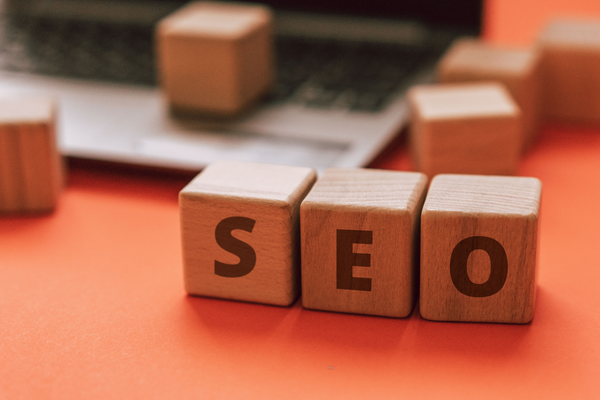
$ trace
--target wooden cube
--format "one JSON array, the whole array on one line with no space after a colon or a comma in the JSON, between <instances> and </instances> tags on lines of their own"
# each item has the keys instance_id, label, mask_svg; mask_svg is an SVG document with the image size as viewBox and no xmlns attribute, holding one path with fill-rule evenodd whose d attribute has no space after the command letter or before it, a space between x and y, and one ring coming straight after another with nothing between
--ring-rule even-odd
<instances>
[{"instance_id":1,"label":"wooden cube","mask_svg":"<svg viewBox=\"0 0 600 400\"><path fill-rule=\"evenodd\" d=\"M521 145L520 126L520 110L503 85L496 83L463 83L459 84L429 85L415 87L409 91L409 102L411 110L410 147L415 168L431 177L441 173L450 173L504 175L514 174L517 170Z\"/></svg>"},{"instance_id":2,"label":"wooden cube","mask_svg":"<svg viewBox=\"0 0 600 400\"><path fill-rule=\"evenodd\" d=\"M465 321L519 323L526 323L532 320L535 309L537 237L539 208L541 193L541 183L537 178L461 175L439 175L432 180L422 213L421 222L421 248L420 313L426 319L442 321Z\"/></svg>"},{"instance_id":3,"label":"wooden cube","mask_svg":"<svg viewBox=\"0 0 600 400\"><path fill-rule=\"evenodd\" d=\"M600 122L600 21L557 21L548 25L540 35L538 43L542 56L542 94L545 116L550 119L579 122L589 122L596 123Z\"/></svg>"},{"instance_id":4,"label":"wooden cube","mask_svg":"<svg viewBox=\"0 0 600 400\"><path fill-rule=\"evenodd\" d=\"M193 2L167 17L159 23L157 30L158 57L161 83L171 106L175 111L221 114L234 114L244 109L268 91L272 85L274 63L273 59L272 18L270 10L263 6L205 2Z\"/></svg>"},{"instance_id":5,"label":"wooden cube","mask_svg":"<svg viewBox=\"0 0 600 400\"><path fill-rule=\"evenodd\" d=\"M187 185L179 194L185 288L189 294L288 306L298 297L300 284L299 241L299 214L300 204L316 180L316 173L313 169L307 168L238 162L219 161L210 165Z\"/></svg>"},{"instance_id":6,"label":"wooden cube","mask_svg":"<svg viewBox=\"0 0 600 400\"><path fill-rule=\"evenodd\" d=\"M420 173L361 169L328 169L315 185L301 205L302 269L302 299L304 307L313 309L394 317L404 317L410 314L415 300L418 256L414 252L418 248L420 211L425 197L427 180L426 176Z\"/></svg>"},{"instance_id":7,"label":"wooden cube","mask_svg":"<svg viewBox=\"0 0 600 400\"><path fill-rule=\"evenodd\" d=\"M0 213L47 212L55 208L63 184L62 161L57 149L55 130L56 111L54 101L46 98L6 98L0 100Z\"/></svg>"},{"instance_id":8,"label":"wooden cube","mask_svg":"<svg viewBox=\"0 0 600 400\"><path fill-rule=\"evenodd\" d=\"M539 96L538 91L539 69L539 53L533 49L520 49L494 46L479 40L460 40L455 42L442 59L438 66L437 73L438 80L443 83L495 81L504 84L521 109L522 117L522 138L521 147L523 152L530 147L537 137L539 129Z\"/></svg>"}]
</instances>

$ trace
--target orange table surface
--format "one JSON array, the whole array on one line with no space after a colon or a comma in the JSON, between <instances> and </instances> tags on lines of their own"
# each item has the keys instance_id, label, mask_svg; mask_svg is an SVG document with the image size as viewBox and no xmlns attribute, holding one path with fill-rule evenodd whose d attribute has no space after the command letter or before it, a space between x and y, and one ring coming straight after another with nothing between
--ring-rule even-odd
<instances>
[{"instance_id":1,"label":"orange table surface","mask_svg":"<svg viewBox=\"0 0 600 400\"><path fill-rule=\"evenodd\" d=\"M285 308L187 296L183 289L177 194L189 178L91 167L75 167L70 171L68 184L55 214L35 217L0 217L0 399L213 398L235 399L428 398L599 398L600 386L600 177L600 128L549 124L544 127L540 141L522 160L518 175L539 177L543 182L537 307L533 323L522 325L429 322L421 318L417 307L409 318L396 319L303 310L300 299L293 307ZM514 43L527 40L532 26L540 25L552 12L600 13L599 2L552 2L540 12L524 1L508 0L487 3L485 36L494 41ZM410 169L405 143L400 140L390 145L372 166L381 168Z\"/></svg>"}]
</instances>

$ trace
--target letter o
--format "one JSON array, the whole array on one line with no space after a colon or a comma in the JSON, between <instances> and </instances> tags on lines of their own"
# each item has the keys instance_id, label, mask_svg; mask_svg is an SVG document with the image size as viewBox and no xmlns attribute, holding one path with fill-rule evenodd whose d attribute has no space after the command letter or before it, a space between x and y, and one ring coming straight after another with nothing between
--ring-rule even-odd
<instances>
[{"instance_id":1,"label":"letter o","mask_svg":"<svg viewBox=\"0 0 600 400\"><path fill-rule=\"evenodd\" d=\"M452 253L450 263L450 271L453 284L461 293L471 297L486 297L491 296L500 291L506 282L508 270L508 262L506 253L502 245L497 241L491 238L482 236L474 236L462 240L456 245ZM483 250L488 253L491 264L490 276L486 282L479 284L472 282L468 276L467 267L468 256L475 250Z\"/></svg>"}]
</instances>

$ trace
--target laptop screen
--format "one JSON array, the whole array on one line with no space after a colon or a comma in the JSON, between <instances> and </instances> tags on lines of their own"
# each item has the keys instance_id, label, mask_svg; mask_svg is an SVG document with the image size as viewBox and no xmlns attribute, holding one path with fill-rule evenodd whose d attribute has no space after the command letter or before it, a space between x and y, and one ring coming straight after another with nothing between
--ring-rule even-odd
<instances>
[{"instance_id":1,"label":"laptop screen","mask_svg":"<svg viewBox=\"0 0 600 400\"><path fill-rule=\"evenodd\" d=\"M429 24L464 27L480 31L482 16L482 0L397 0L393 1L387 0L346 0L342 2L338 0L263 0L258 2L267 4L277 10L325 13L331 14L400 19L415 20ZM165 2L180 3L186 3L181 0L160 0Z\"/></svg>"},{"instance_id":2,"label":"laptop screen","mask_svg":"<svg viewBox=\"0 0 600 400\"><path fill-rule=\"evenodd\" d=\"M344 15L398 19L414 20L434 25L458 26L473 29L480 31L482 15L482 0L421 0L417 1L411 0L394 1L384 0L347 0L343 2L327 0L305 0L301 1L289 0L265 0L264 2L276 9Z\"/></svg>"},{"instance_id":3,"label":"laptop screen","mask_svg":"<svg viewBox=\"0 0 600 400\"><path fill-rule=\"evenodd\" d=\"M482 15L482 0L398 0L394 1L386 0L346 0L342 2L338 0L259 0L250 2L267 4L276 10L367 17L414 21L418 21L431 25L466 28L470 31L480 32ZM117 6L118 13L122 13L133 9L129 6L137 4L147 6L143 8L155 9L159 14L171 11L190 0L14 0L6 0L9 5L16 9L35 11L36 15L41 13L47 16L65 11L69 14L86 14L86 9L102 14L102 9L109 9L113 6Z\"/></svg>"}]
</instances>

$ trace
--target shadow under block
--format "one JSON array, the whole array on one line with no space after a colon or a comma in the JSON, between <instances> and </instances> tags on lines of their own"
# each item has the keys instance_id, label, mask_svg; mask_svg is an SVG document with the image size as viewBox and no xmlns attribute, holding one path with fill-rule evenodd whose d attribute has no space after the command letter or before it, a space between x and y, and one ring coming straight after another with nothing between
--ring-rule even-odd
<instances>
[{"instance_id":1,"label":"shadow under block","mask_svg":"<svg viewBox=\"0 0 600 400\"><path fill-rule=\"evenodd\" d=\"M548 25L539 37L538 46L542 56L542 87L544 114L549 119L578 122L600 122L600 21L557 21Z\"/></svg>"},{"instance_id":2,"label":"shadow under block","mask_svg":"<svg viewBox=\"0 0 600 400\"><path fill-rule=\"evenodd\" d=\"M522 138L521 147L523 152L530 147L537 137L539 129L539 96L538 91L539 69L540 65L538 52L532 49L519 49L498 47L478 40L459 40L452 45L438 65L437 76L439 82L446 83L496 81L504 84L521 109L522 117Z\"/></svg>"},{"instance_id":3,"label":"shadow under block","mask_svg":"<svg viewBox=\"0 0 600 400\"><path fill-rule=\"evenodd\" d=\"M159 23L157 30L158 59L161 83L171 107L178 111L221 114L225 115L238 113L268 91L272 84L274 72L272 25L272 16L268 8L262 6L203 2L193 2L168 16Z\"/></svg>"},{"instance_id":4,"label":"shadow under block","mask_svg":"<svg viewBox=\"0 0 600 400\"><path fill-rule=\"evenodd\" d=\"M219 161L208 166L181 191L179 196L185 287L189 294L286 306L291 304L298 296L300 283L299 242L299 214L300 204L316 180L316 173L313 169L307 168L236 162Z\"/></svg>"},{"instance_id":5,"label":"shadow under block","mask_svg":"<svg viewBox=\"0 0 600 400\"><path fill-rule=\"evenodd\" d=\"M318 181L301 205L302 281L302 299L304 308L394 317L406 317L412 312L416 295L417 264L418 258L415 253L418 246L420 211L425 197L427 180L426 175L419 173L361 169L328 169Z\"/></svg>"},{"instance_id":6,"label":"shadow under block","mask_svg":"<svg viewBox=\"0 0 600 400\"><path fill-rule=\"evenodd\" d=\"M423 172L431 178L441 173L481 174L488 175L511 175L516 172L520 155L521 137L521 115L518 107L502 84L498 83L462 83L458 84L429 85L417 86L409 91L408 98L411 111L410 142L411 155L417 171Z\"/></svg>"},{"instance_id":7,"label":"shadow under block","mask_svg":"<svg viewBox=\"0 0 600 400\"><path fill-rule=\"evenodd\" d=\"M535 305L537 238L539 208L541 193L541 183L537 178L457 175L439 175L433 179L422 211L421 224L421 247L420 312L423 317L430 320L514 323L528 323L533 319Z\"/></svg>"},{"instance_id":8,"label":"shadow under block","mask_svg":"<svg viewBox=\"0 0 600 400\"><path fill-rule=\"evenodd\" d=\"M57 149L55 129L55 105L52 100L44 98L6 98L0 100L0 213L47 212L55 208L63 183L62 162Z\"/></svg>"}]
</instances>

